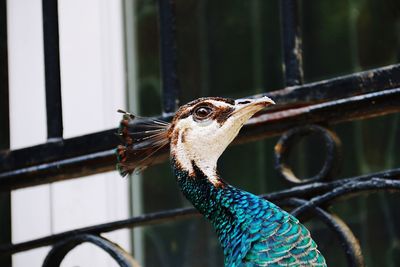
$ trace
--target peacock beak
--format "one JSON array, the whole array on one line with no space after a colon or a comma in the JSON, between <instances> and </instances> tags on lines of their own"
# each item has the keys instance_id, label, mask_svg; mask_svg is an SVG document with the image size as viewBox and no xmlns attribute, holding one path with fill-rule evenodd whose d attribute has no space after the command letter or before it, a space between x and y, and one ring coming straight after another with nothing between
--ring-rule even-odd
<instances>
[{"instance_id":1,"label":"peacock beak","mask_svg":"<svg viewBox=\"0 0 400 267\"><path fill-rule=\"evenodd\" d=\"M233 116L239 118L243 117L247 119L254 115L257 112L271 105L274 105L275 103L273 100L266 96L262 96L264 97L253 99L239 99L235 100L235 109L231 116Z\"/></svg>"}]
</instances>

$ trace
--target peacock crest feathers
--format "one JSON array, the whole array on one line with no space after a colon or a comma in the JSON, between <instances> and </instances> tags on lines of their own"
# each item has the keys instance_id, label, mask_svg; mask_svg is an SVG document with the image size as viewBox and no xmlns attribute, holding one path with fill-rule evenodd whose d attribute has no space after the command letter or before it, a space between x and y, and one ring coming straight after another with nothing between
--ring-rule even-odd
<instances>
[{"instance_id":1,"label":"peacock crest feathers","mask_svg":"<svg viewBox=\"0 0 400 267\"><path fill-rule=\"evenodd\" d=\"M117 111L124 114L119 126L117 134L121 140L121 144L116 147L116 154L118 163L117 163L116 167L120 174L123 176L144 170L147 166L151 164L151 157L158 151L166 147L169 143L169 137L168 132L170 127L169 123L156 119L147 119L139 117L125 111L119 110Z\"/></svg>"}]
</instances>

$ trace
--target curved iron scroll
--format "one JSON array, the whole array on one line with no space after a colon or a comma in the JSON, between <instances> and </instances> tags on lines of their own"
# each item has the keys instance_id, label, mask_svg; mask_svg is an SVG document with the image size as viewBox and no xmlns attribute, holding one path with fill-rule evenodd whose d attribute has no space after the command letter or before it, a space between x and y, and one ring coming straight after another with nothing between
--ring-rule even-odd
<instances>
[{"instance_id":1,"label":"curved iron scroll","mask_svg":"<svg viewBox=\"0 0 400 267\"><path fill-rule=\"evenodd\" d=\"M282 177L283 177L288 181L295 184L301 184L325 180L333 177L337 172L339 168L341 148L341 144L340 140L334 132L318 125L306 125L308 126L297 127L286 132L281 137L275 147L276 168ZM287 162L286 162L294 144L298 142L304 137L314 133L318 134L323 137L327 151L326 159L320 172L313 177L302 180L295 175Z\"/></svg>"},{"instance_id":2,"label":"curved iron scroll","mask_svg":"<svg viewBox=\"0 0 400 267\"><path fill-rule=\"evenodd\" d=\"M42 266L43 267L55 267L60 266L62 261L69 252L77 246L83 243L87 242L95 245L100 248L106 252L117 262L119 266L124 267L139 267L138 263L125 251L118 245L108 240L103 237L94 235L86 234L79 235L73 236L65 240L59 242L55 244L46 257Z\"/></svg>"},{"instance_id":3,"label":"curved iron scroll","mask_svg":"<svg viewBox=\"0 0 400 267\"><path fill-rule=\"evenodd\" d=\"M341 142L337 135L332 131L318 125L308 125L291 129L282 135L275 147L276 169L283 178L294 184L306 184L310 183L310 186L315 186L320 182L332 178L339 168L341 149ZM359 242L349 227L338 217L321 208L321 206L328 206L333 200L345 195L349 195L368 190L375 190L393 188L400 190L400 185L399 181L391 181L370 177L370 179L349 179L344 181L326 192L314 195L308 200L293 198L289 198L282 202L287 205L296 207L291 213L296 217L302 216L306 213L311 212L315 216L319 217L330 229L336 233L347 257L348 266L357 267L361 267L365 266ZM320 172L312 178L301 180L295 175L286 161L293 146L303 137L313 133L317 133L323 136L327 150L327 154L326 159Z\"/></svg>"}]
</instances>

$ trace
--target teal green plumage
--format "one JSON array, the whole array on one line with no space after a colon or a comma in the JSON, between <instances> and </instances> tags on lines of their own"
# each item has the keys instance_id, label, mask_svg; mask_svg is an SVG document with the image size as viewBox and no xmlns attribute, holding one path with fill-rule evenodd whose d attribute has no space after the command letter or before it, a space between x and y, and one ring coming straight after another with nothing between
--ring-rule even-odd
<instances>
[{"instance_id":1,"label":"teal green plumage","mask_svg":"<svg viewBox=\"0 0 400 267\"><path fill-rule=\"evenodd\" d=\"M226 183L221 180L221 186L215 187L195 165L195 176L189 176L188 172L179 169L173 160L175 176L182 191L192 203L212 224L216 231L225 256L225 266L233 267L242 266L326 266L325 260L318 250L315 242L311 239L309 231L294 217L272 203L250 193L238 189Z\"/></svg>"}]
</instances>

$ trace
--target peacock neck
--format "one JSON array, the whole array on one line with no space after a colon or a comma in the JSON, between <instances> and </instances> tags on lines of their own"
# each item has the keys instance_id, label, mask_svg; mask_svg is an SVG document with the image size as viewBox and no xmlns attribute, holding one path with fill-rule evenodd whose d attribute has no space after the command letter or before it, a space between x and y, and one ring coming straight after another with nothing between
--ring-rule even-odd
<instances>
[{"instance_id":1,"label":"peacock neck","mask_svg":"<svg viewBox=\"0 0 400 267\"><path fill-rule=\"evenodd\" d=\"M249 207L248 203L257 202L261 200L256 196L244 191L238 189L221 180L220 186L217 186L208 179L201 170L194 166L194 173L189 175L189 172L181 169L173 158L172 163L177 182L182 192L198 211L204 215L212 224L216 231L225 255L225 259L232 259L234 251L231 244L237 244L247 228L245 225L251 224L251 217L246 216ZM244 244L245 247L250 244Z\"/></svg>"},{"instance_id":2,"label":"peacock neck","mask_svg":"<svg viewBox=\"0 0 400 267\"><path fill-rule=\"evenodd\" d=\"M203 214L206 218L211 220L214 216L215 212L218 212L218 195L223 193L224 188L218 188L210 182L208 177L195 165L193 165L193 173L189 174L189 171L182 169L173 157L172 162L173 170L177 180L177 182L182 192L185 196L193 205L199 212ZM225 188L226 184L221 180Z\"/></svg>"}]
</instances>

